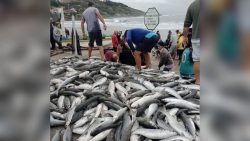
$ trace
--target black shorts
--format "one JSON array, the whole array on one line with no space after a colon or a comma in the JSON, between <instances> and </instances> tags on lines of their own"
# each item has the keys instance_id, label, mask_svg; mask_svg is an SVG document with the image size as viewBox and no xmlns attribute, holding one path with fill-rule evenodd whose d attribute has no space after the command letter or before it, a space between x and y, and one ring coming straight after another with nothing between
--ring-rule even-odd
<instances>
[{"instance_id":1,"label":"black shorts","mask_svg":"<svg viewBox=\"0 0 250 141\"><path fill-rule=\"evenodd\" d=\"M97 31L95 32L89 32L89 47L94 47L94 43L96 40L96 45L98 46L102 46L102 32L101 31Z\"/></svg>"},{"instance_id":2,"label":"black shorts","mask_svg":"<svg viewBox=\"0 0 250 141\"><path fill-rule=\"evenodd\" d=\"M144 38L143 42L138 45L137 45L135 50L138 51L145 53L147 52L150 53L154 46L155 47L157 45L159 38L157 36L153 36L150 38Z\"/></svg>"}]
</instances>

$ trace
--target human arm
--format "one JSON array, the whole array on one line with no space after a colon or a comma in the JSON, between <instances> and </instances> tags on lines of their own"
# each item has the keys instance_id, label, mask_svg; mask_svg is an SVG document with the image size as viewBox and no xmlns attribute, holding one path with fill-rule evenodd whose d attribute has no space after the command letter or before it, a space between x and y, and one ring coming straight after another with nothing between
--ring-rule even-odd
<instances>
[{"instance_id":1,"label":"human arm","mask_svg":"<svg viewBox=\"0 0 250 141\"><path fill-rule=\"evenodd\" d=\"M132 41L132 32L130 30L127 32L127 36L126 39L129 46L132 52L136 51L135 50L135 48Z\"/></svg>"},{"instance_id":2,"label":"human arm","mask_svg":"<svg viewBox=\"0 0 250 141\"><path fill-rule=\"evenodd\" d=\"M86 34L85 33L85 27L84 26L85 20L86 19L82 18L81 23L81 28L83 36L83 38Z\"/></svg>"},{"instance_id":3,"label":"human arm","mask_svg":"<svg viewBox=\"0 0 250 141\"><path fill-rule=\"evenodd\" d=\"M107 27L103 17L100 13L98 9L96 9L96 13L100 21L103 23L104 29L105 31L107 28Z\"/></svg>"},{"instance_id":4,"label":"human arm","mask_svg":"<svg viewBox=\"0 0 250 141\"><path fill-rule=\"evenodd\" d=\"M190 5L187 11L184 23L184 27L183 32L185 38L189 37L188 36L189 28L192 24L193 22L192 13L192 9L191 11L192 7L191 9L192 5Z\"/></svg>"}]
</instances>

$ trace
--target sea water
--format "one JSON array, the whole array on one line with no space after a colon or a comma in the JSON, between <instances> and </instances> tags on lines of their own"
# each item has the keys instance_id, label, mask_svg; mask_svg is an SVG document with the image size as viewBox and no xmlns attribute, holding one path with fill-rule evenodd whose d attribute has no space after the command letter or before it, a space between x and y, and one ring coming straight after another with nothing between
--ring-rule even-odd
<instances>
[{"instance_id":1,"label":"sea water","mask_svg":"<svg viewBox=\"0 0 250 141\"><path fill-rule=\"evenodd\" d=\"M115 30L119 31L123 31L123 32L128 29L135 28L146 28L144 24L144 17L126 17L122 18L117 18L105 19L108 29L105 31L103 31L103 34L106 35L112 35ZM160 20L159 25L156 27L155 32L159 30L162 38L162 40L166 40L168 33L169 30L171 30L173 34L177 29L181 31L183 30L183 26L185 17L185 15L163 15L159 18ZM81 27L81 23L80 21L76 21L76 28L80 36L81 34L82 36ZM69 28L71 32L72 25L72 21L66 21L64 24L65 28Z\"/></svg>"}]
</instances>

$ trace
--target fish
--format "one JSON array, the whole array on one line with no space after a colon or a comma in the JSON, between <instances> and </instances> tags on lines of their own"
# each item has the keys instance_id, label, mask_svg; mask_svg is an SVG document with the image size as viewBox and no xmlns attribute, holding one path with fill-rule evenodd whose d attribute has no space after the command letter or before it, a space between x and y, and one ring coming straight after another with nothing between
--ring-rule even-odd
<instances>
[{"instance_id":1,"label":"fish","mask_svg":"<svg viewBox=\"0 0 250 141\"><path fill-rule=\"evenodd\" d=\"M149 108L147 109L149 109L148 112L145 117L149 119L150 119L153 114L157 111L158 107L159 106L155 103L151 103L153 104L150 104Z\"/></svg>"},{"instance_id":2,"label":"fish","mask_svg":"<svg viewBox=\"0 0 250 141\"><path fill-rule=\"evenodd\" d=\"M115 83L112 81L111 80L108 87L109 95L110 93L111 97L116 98L115 94L114 96L115 92Z\"/></svg>"},{"instance_id":3,"label":"fish","mask_svg":"<svg viewBox=\"0 0 250 141\"><path fill-rule=\"evenodd\" d=\"M70 125L73 117L75 113L75 107L72 108L72 110L71 108L67 114L66 120L66 124L64 125L69 126Z\"/></svg>"},{"instance_id":4,"label":"fish","mask_svg":"<svg viewBox=\"0 0 250 141\"><path fill-rule=\"evenodd\" d=\"M118 83L115 84L116 89L120 91L126 95L128 95L128 91L122 86Z\"/></svg>"},{"instance_id":5,"label":"fish","mask_svg":"<svg viewBox=\"0 0 250 141\"><path fill-rule=\"evenodd\" d=\"M190 139L183 136L180 136L176 135L178 136L173 136L165 139L159 140L162 141L178 141L176 140L181 141L193 141L191 140Z\"/></svg>"},{"instance_id":6,"label":"fish","mask_svg":"<svg viewBox=\"0 0 250 141\"><path fill-rule=\"evenodd\" d=\"M91 90L92 88L93 87L89 84L81 84L75 87L76 89L85 90Z\"/></svg>"},{"instance_id":7,"label":"fish","mask_svg":"<svg viewBox=\"0 0 250 141\"><path fill-rule=\"evenodd\" d=\"M51 141L60 141L61 137L60 139L60 130L58 130L52 138Z\"/></svg>"},{"instance_id":8,"label":"fish","mask_svg":"<svg viewBox=\"0 0 250 141\"><path fill-rule=\"evenodd\" d=\"M58 112L54 111L50 113L52 114L51 115L57 119L61 120L65 120L65 116L62 114Z\"/></svg>"},{"instance_id":9,"label":"fish","mask_svg":"<svg viewBox=\"0 0 250 141\"><path fill-rule=\"evenodd\" d=\"M107 137L111 131L113 129L109 129L109 130L104 131L100 133L90 140L91 141L101 141Z\"/></svg>"},{"instance_id":10,"label":"fish","mask_svg":"<svg viewBox=\"0 0 250 141\"><path fill-rule=\"evenodd\" d=\"M143 86L139 84L131 82L126 82L126 85L132 88L140 90L145 90L147 89Z\"/></svg>"},{"instance_id":11,"label":"fish","mask_svg":"<svg viewBox=\"0 0 250 141\"><path fill-rule=\"evenodd\" d=\"M161 96L163 95L159 93L155 93L154 95L145 96L131 104L131 107L135 107L134 108L138 107L144 103L145 103L152 100L156 99Z\"/></svg>"},{"instance_id":12,"label":"fish","mask_svg":"<svg viewBox=\"0 0 250 141\"><path fill-rule=\"evenodd\" d=\"M83 78L89 74L91 72L88 71L84 71L86 72L83 72L79 74L79 78Z\"/></svg>"},{"instance_id":13,"label":"fish","mask_svg":"<svg viewBox=\"0 0 250 141\"><path fill-rule=\"evenodd\" d=\"M150 139L162 139L169 138L169 137L177 135L177 133L176 132L172 132L167 130L158 129L154 129L138 128L140 129L136 129L132 134L134 134L141 135Z\"/></svg>"},{"instance_id":14,"label":"fish","mask_svg":"<svg viewBox=\"0 0 250 141\"><path fill-rule=\"evenodd\" d=\"M173 105L174 107L185 108L196 110L199 110L200 109L200 105L195 104L188 101L179 99L171 98L166 98L162 100L165 102L167 102L166 106L170 106Z\"/></svg>"},{"instance_id":15,"label":"fish","mask_svg":"<svg viewBox=\"0 0 250 141\"><path fill-rule=\"evenodd\" d=\"M104 77L94 83L92 87L92 89L96 87L97 86L104 84L107 80L107 79L108 78Z\"/></svg>"},{"instance_id":16,"label":"fish","mask_svg":"<svg viewBox=\"0 0 250 141\"><path fill-rule=\"evenodd\" d=\"M155 88L154 84L149 81L143 81L143 85L149 90L154 90Z\"/></svg>"},{"instance_id":17,"label":"fish","mask_svg":"<svg viewBox=\"0 0 250 141\"><path fill-rule=\"evenodd\" d=\"M72 133L71 128L69 125L64 132L63 137L63 141L71 141L72 139Z\"/></svg>"},{"instance_id":18,"label":"fish","mask_svg":"<svg viewBox=\"0 0 250 141\"><path fill-rule=\"evenodd\" d=\"M74 123L73 128L77 128L82 126L89 122L91 120L91 116L85 116L81 118L81 119Z\"/></svg>"},{"instance_id":19,"label":"fish","mask_svg":"<svg viewBox=\"0 0 250 141\"><path fill-rule=\"evenodd\" d=\"M50 116L50 126L52 127L56 127L65 125L65 121L63 120L54 119L53 116Z\"/></svg>"},{"instance_id":20,"label":"fish","mask_svg":"<svg viewBox=\"0 0 250 141\"><path fill-rule=\"evenodd\" d=\"M68 141L77 138L77 141L100 141L104 140L109 141L139 141L143 140L148 141L156 140L167 141L181 140L186 141L190 141L199 139L200 133L200 86L193 84L193 80L182 80L175 72L165 72L160 70L148 69L137 72L134 67L112 62L105 62L95 57L89 60L76 57L66 57L58 60L51 60L50 63L51 68L50 73L50 127L54 136L52 139L55 141L59 140ZM62 140L60 137L60 131L64 131Z\"/></svg>"}]
</instances>

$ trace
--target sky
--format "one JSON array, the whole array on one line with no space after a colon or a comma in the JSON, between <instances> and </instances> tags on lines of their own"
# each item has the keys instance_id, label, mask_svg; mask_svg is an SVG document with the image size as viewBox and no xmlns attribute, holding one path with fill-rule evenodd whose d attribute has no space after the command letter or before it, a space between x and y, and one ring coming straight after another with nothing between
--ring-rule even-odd
<instances>
[{"instance_id":1,"label":"sky","mask_svg":"<svg viewBox=\"0 0 250 141\"><path fill-rule=\"evenodd\" d=\"M182 15L186 13L188 6L195 0L111 0L111 1L124 3L125 4L133 8L135 8L143 11L147 11L147 9L152 7L156 7L159 12L163 15L177 15L181 14Z\"/></svg>"}]
</instances>

